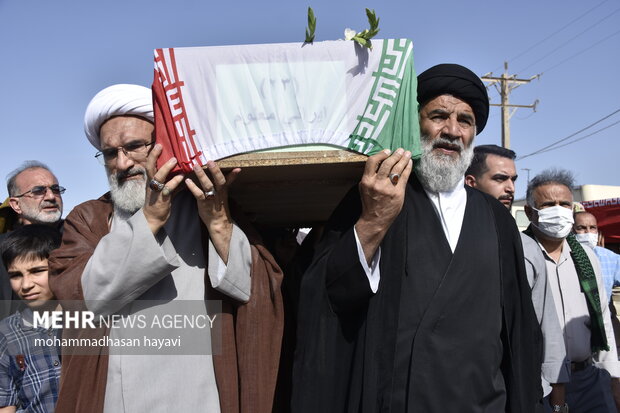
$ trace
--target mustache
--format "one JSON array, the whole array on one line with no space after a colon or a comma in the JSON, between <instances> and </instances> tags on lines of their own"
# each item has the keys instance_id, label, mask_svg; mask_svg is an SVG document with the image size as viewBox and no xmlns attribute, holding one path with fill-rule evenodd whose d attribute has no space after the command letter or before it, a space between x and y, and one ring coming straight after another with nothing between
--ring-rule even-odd
<instances>
[{"instance_id":1,"label":"mustache","mask_svg":"<svg viewBox=\"0 0 620 413\"><path fill-rule=\"evenodd\" d=\"M138 166L134 166L126 170L118 172L116 176L117 181L120 181L132 176L141 175L146 178L146 172L144 168Z\"/></svg>"},{"instance_id":2,"label":"mustache","mask_svg":"<svg viewBox=\"0 0 620 413\"><path fill-rule=\"evenodd\" d=\"M433 142L433 149L438 148L442 148L460 152L465 149L463 143L459 140L452 140L441 137L437 137Z\"/></svg>"},{"instance_id":3,"label":"mustache","mask_svg":"<svg viewBox=\"0 0 620 413\"><path fill-rule=\"evenodd\" d=\"M430 152L437 148L442 148L454 151L460 154L466 149L463 143L458 139L449 139L443 136L439 136L433 140L428 134L422 133L420 138L422 142L426 147L428 152Z\"/></svg>"},{"instance_id":4,"label":"mustache","mask_svg":"<svg viewBox=\"0 0 620 413\"><path fill-rule=\"evenodd\" d=\"M46 208L51 207L60 208L58 203L55 201L53 201L45 200L41 202L41 208Z\"/></svg>"}]
</instances>

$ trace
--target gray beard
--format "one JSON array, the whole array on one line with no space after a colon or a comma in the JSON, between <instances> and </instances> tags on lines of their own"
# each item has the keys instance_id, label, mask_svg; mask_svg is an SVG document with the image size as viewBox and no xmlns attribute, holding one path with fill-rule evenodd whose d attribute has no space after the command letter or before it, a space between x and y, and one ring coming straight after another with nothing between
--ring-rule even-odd
<instances>
[{"instance_id":1,"label":"gray beard","mask_svg":"<svg viewBox=\"0 0 620 413\"><path fill-rule=\"evenodd\" d=\"M130 217L141 208L144 206L146 193L146 170L140 166L135 166L130 169L116 174L111 174L106 170L115 212L121 216ZM121 184L118 182L125 177L136 173L142 173L141 179L134 179L125 181Z\"/></svg>"},{"instance_id":2,"label":"gray beard","mask_svg":"<svg viewBox=\"0 0 620 413\"><path fill-rule=\"evenodd\" d=\"M414 168L418 178L425 189L435 192L448 192L454 190L458 183L463 177L473 158L473 141L466 149L460 140L450 140L443 138L439 138L432 140L427 136L421 135L421 143L422 155L419 161L415 163ZM449 155L433 152L434 146L440 142L444 142L459 146L461 150L459 156L455 159Z\"/></svg>"},{"instance_id":3,"label":"gray beard","mask_svg":"<svg viewBox=\"0 0 620 413\"><path fill-rule=\"evenodd\" d=\"M21 216L25 219L32 223L37 224L53 224L57 222L61 219L62 211L59 207L59 210L55 212L49 212L43 211L37 208L31 208L22 206L22 212ZM43 201L40 206L42 208L48 206L52 206L46 204L52 204L47 201Z\"/></svg>"}]
</instances>

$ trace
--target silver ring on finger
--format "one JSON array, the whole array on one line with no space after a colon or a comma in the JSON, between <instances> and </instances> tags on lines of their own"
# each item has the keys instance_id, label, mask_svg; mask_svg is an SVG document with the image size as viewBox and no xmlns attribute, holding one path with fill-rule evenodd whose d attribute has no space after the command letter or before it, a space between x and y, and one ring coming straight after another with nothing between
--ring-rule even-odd
<instances>
[{"instance_id":1,"label":"silver ring on finger","mask_svg":"<svg viewBox=\"0 0 620 413\"><path fill-rule=\"evenodd\" d=\"M169 196L171 194L171 190L166 186L164 186L162 190L163 191L161 191L164 196Z\"/></svg>"},{"instance_id":2,"label":"silver ring on finger","mask_svg":"<svg viewBox=\"0 0 620 413\"><path fill-rule=\"evenodd\" d=\"M204 191L205 198L209 198L214 197L216 193L215 189L212 189L208 191Z\"/></svg>"},{"instance_id":3,"label":"silver ring on finger","mask_svg":"<svg viewBox=\"0 0 620 413\"><path fill-rule=\"evenodd\" d=\"M393 185L397 185L398 182L400 177L400 174L396 173L390 173L388 177Z\"/></svg>"},{"instance_id":4,"label":"silver ring on finger","mask_svg":"<svg viewBox=\"0 0 620 413\"><path fill-rule=\"evenodd\" d=\"M150 179L152 180L149 183L149 188L154 191L159 192L163 190L165 186L164 184L154 179Z\"/></svg>"}]
</instances>

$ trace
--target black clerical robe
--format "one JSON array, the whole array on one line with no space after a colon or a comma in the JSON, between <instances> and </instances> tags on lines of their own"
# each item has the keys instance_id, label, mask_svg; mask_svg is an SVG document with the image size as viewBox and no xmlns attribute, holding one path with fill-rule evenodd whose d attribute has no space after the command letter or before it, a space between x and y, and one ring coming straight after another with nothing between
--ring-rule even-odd
<instances>
[{"instance_id":1,"label":"black clerical robe","mask_svg":"<svg viewBox=\"0 0 620 413\"><path fill-rule=\"evenodd\" d=\"M356 188L352 190L334 213L312 263L302 279L293 383L292 413L341 412L491 412L532 413L540 407L541 334L534 312L526 277L519 234L514 221L503 205L485 194L467 187L467 203L459 241L453 255L432 204L417 179L413 176L408 185L404 207L381 244L380 283L376 295L372 292L358 257L353 227L362 210Z\"/></svg>"}]
</instances>

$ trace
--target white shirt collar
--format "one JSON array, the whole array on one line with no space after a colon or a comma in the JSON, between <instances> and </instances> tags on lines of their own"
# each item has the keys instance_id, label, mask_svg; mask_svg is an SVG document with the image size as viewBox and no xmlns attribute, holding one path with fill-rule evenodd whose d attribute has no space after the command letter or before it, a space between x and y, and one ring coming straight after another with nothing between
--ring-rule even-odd
<instances>
[{"instance_id":1,"label":"white shirt collar","mask_svg":"<svg viewBox=\"0 0 620 413\"><path fill-rule=\"evenodd\" d=\"M462 226L467 199L467 192L464 186L464 176L451 191L441 192L433 192L424 188L427 195L431 201L440 220L447 240L453 253L455 251Z\"/></svg>"}]
</instances>

